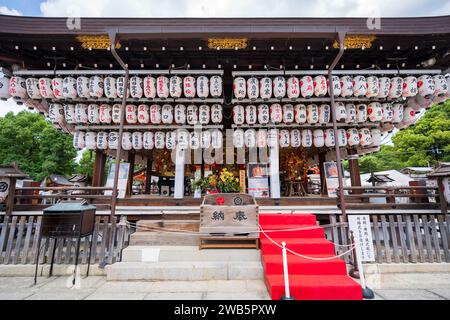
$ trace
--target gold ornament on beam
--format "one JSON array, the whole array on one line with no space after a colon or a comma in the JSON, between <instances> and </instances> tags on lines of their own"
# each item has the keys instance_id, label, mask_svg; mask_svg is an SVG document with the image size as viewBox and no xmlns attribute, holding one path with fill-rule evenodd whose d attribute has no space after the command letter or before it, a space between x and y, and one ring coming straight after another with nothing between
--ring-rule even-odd
<instances>
[{"instance_id":1,"label":"gold ornament on beam","mask_svg":"<svg viewBox=\"0 0 450 320\"><path fill-rule=\"evenodd\" d=\"M377 38L373 35L349 35L351 36L346 36L344 42L344 47L347 49L352 49L371 48L373 41ZM339 48L339 42L335 40L333 44L333 48Z\"/></svg>"},{"instance_id":2,"label":"gold ornament on beam","mask_svg":"<svg viewBox=\"0 0 450 320\"><path fill-rule=\"evenodd\" d=\"M82 48L87 49L107 49L111 47L111 43L110 38L106 35L80 35L82 36L77 36L77 40L81 43ZM122 46L121 45L118 41L115 46L117 50L118 49Z\"/></svg>"},{"instance_id":3,"label":"gold ornament on beam","mask_svg":"<svg viewBox=\"0 0 450 320\"><path fill-rule=\"evenodd\" d=\"M247 48L248 43L248 39L246 38L212 38L208 39L208 48L213 49L219 49L217 48L224 49L243 49Z\"/></svg>"}]
</instances>

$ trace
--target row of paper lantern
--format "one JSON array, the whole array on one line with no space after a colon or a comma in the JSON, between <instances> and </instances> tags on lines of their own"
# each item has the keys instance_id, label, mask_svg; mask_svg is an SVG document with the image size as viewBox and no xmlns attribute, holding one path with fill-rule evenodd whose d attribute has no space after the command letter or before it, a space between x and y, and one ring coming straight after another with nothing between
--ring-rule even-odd
<instances>
[{"instance_id":1,"label":"row of paper lantern","mask_svg":"<svg viewBox=\"0 0 450 320\"><path fill-rule=\"evenodd\" d=\"M223 118L222 107L220 104L206 105L188 105L178 104L174 106L167 104L161 106L156 104L150 105L141 104L139 105L126 105L125 110L125 119L128 124L178 124L182 125L186 123L190 125L201 124L206 125L210 123L217 124L221 123ZM107 104L68 104L64 105L53 103L49 105L48 118L55 123L60 123L64 119L69 124L101 124L120 123L120 116L121 104L115 104L111 106Z\"/></svg>"},{"instance_id":2,"label":"row of paper lantern","mask_svg":"<svg viewBox=\"0 0 450 320\"><path fill-rule=\"evenodd\" d=\"M306 124L326 124L330 122L331 116L331 110L330 105L324 104L320 105L312 104L308 105L300 104L295 105L289 104L283 105L276 103L269 106L263 103L257 107L254 105L248 105L245 107L241 105L235 105L233 108L233 120L235 124L240 125L245 123L249 125L258 123L262 124L275 123L273 124L283 123L287 124L291 123ZM412 124L414 120L416 109L412 106L405 107L401 104L397 104L373 102L368 105L364 104L345 104L341 102L337 102L335 106L337 122L344 122L349 124L371 122L386 122L399 123L403 121Z\"/></svg>"},{"instance_id":3,"label":"row of paper lantern","mask_svg":"<svg viewBox=\"0 0 450 320\"><path fill-rule=\"evenodd\" d=\"M50 78L46 77L42 78L26 78L15 76L10 78L6 77L0 78L0 98L10 98L8 97L39 99L43 98L52 99L74 99L78 97L83 98L123 98L125 89L125 77L121 77L115 78L110 76L104 77L96 75L91 77L81 76L76 78L69 76L64 78L60 77ZM209 78L205 76L200 76L196 78L192 76L187 76L183 78L177 76L167 77L163 75L156 78L150 75L143 78L138 76L132 76L129 80L127 93L127 97L138 98L180 98L183 96L186 98L206 98L210 97L217 98L222 95L222 89L223 85L221 76L214 75Z\"/></svg>"},{"instance_id":4,"label":"row of paper lantern","mask_svg":"<svg viewBox=\"0 0 450 320\"><path fill-rule=\"evenodd\" d=\"M423 75L417 78L413 76L409 76L404 78L398 77L393 78L372 76L367 77L359 75L354 77L346 76L332 76L333 92L334 96L349 97L384 98L395 99L402 97L413 97L418 94L424 97L429 98L433 96L450 96L450 78L446 78L442 75L428 76L430 75ZM238 77L234 78L233 89L234 97L238 99L248 98L252 100L260 99L269 99L273 97L279 99L284 98L295 99L301 97L305 98L318 97L322 97L330 94L330 82L325 76L321 75L313 77L306 75L299 79L293 75L287 79L281 75L274 78L266 77L259 79L253 76L247 79L243 77Z\"/></svg>"}]
</instances>

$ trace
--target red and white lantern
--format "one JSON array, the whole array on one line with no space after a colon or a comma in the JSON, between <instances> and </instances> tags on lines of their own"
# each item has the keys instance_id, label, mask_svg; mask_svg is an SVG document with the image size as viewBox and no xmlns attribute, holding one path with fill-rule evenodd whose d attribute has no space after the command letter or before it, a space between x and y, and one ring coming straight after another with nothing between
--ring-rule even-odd
<instances>
[{"instance_id":1,"label":"red and white lantern","mask_svg":"<svg viewBox=\"0 0 450 320\"><path fill-rule=\"evenodd\" d=\"M401 97L403 90L403 79L400 77L393 77L391 80L390 89L388 97L391 99L397 99Z\"/></svg>"},{"instance_id":2,"label":"red and white lantern","mask_svg":"<svg viewBox=\"0 0 450 320\"><path fill-rule=\"evenodd\" d=\"M144 78L143 87L143 92L145 97L148 98L152 99L156 97L156 79L153 77L149 75Z\"/></svg>"},{"instance_id":3,"label":"red and white lantern","mask_svg":"<svg viewBox=\"0 0 450 320\"><path fill-rule=\"evenodd\" d=\"M69 124L74 124L76 123L75 114L75 105L73 104L65 104L63 108L64 108L64 115L65 121Z\"/></svg>"},{"instance_id":4,"label":"red and white lantern","mask_svg":"<svg viewBox=\"0 0 450 320\"><path fill-rule=\"evenodd\" d=\"M392 108L393 115L392 120L393 123L398 123L402 122L404 114L404 108L402 104L394 104Z\"/></svg>"},{"instance_id":5,"label":"red and white lantern","mask_svg":"<svg viewBox=\"0 0 450 320\"><path fill-rule=\"evenodd\" d=\"M96 142L96 148L100 150L106 150L108 147L108 133L103 131L101 131L97 133Z\"/></svg>"},{"instance_id":6,"label":"red and white lantern","mask_svg":"<svg viewBox=\"0 0 450 320\"><path fill-rule=\"evenodd\" d=\"M141 124L149 124L150 120L150 117L149 106L145 104L141 104L139 105L138 106L138 122Z\"/></svg>"},{"instance_id":7,"label":"red and white lantern","mask_svg":"<svg viewBox=\"0 0 450 320\"><path fill-rule=\"evenodd\" d=\"M10 78L5 76L2 74L0 74L0 99L5 100L9 98L10 98L9 90Z\"/></svg>"},{"instance_id":8,"label":"red and white lantern","mask_svg":"<svg viewBox=\"0 0 450 320\"><path fill-rule=\"evenodd\" d=\"M321 104L319 108L319 121L317 121L321 124L327 124L330 120L331 110L330 105L325 104Z\"/></svg>"},{"instance_id":9,"label":"red and white lantern","mask_svg":"<svg viewBox=\"0 0 450 320\"><path fill-rule=\"evenodd\" d=\"M210 106L208 105L201 105L199 108L199 123L203 125L205 125L209 124L210 120Z\"/></svg>"},{"instance_id":10,"label":"red and white lantern","mask_svg":"<svg viewBox=\"0 0 450 320\"><path fill-rule=\"evenodd\" d=\"M9 88L9 92L10 96L17 98L22 98L20 99L26 98L27 94L25 79L21 77L14 76L10 78Z\"/></svg>"},{"instance_id":11,"label":"red and white lantern","mask_svg":"<svg viewBox=\"0 0 450 320\"><path fill-rule=\"evenodd\" d=\"M221 131L217 129L212 129L211 131L210 129L211 139L211 144L212 148L217 149L218 149L222 148L223 144L223 135Z\"/></svg>"},{"instance_id":12,"label":"red and white lantern","mask_svg":"<svg viewBox=\"0 0 450 320\"><path fill-rule=\"evenodd\" d=\"M197 96L202 99L204 99L208 97L209 95L209 79L205 76L199 76L197 79L197 85L196 83L197 92Z\"/></svg>"},{"instance_id":13,"label":"red and white lantern","mask_svg":"<svg viewBox=\"0 0 450 320\"><path fill-rule=\"evenodd\" d=\"M81 124L87 124L88 120L87 105L83 104L76 104L75 107L75 119L76 123Z\"/></svg>"},{"instance_id":14,"label":"red and white lantern","mask_svg":"<svg viewBox=\"0 0 450 320\"><path fill-rule=\"evenodd\" d=\"M327 93L327 81L324 75L319 75L315 77L314 78L313 84L314 88L314 93L316 97L322 97L326 95Z\"/></svg>"},{"instance_id":15,"label":"red and white lantern","mask_svg":"<svg viewBox=\"0 0 450 320\"><path fill-rule=\"evenodd\" d=\"M259 83L260 85L259 91L260 93L260 97L265 100L267 100L271 98L272 96L272 82L271 78L267 77L263 77L260 81Z\"/></svg>"},{"instance_id":16,"label":"red and white lantern","mask_svg":"<svg viewBox=\"0 0 450 320\"><path fill-rule=\"evenodd\" d=\"M248 148L252 148L256 147L256 133L255 129L249 129L244 132L244 138L245 146Z\"/></svg>"},{"instance_id":17,"label":"red and white lantern","mask_svg":"<svg viewBox=\"0 0 450 320\"><path fill-rule=\"evenodd\" d=\"M245 78L241 77L236 77L233 81L233 89L234 97L240 100L245 98L247 93L246 90L246 82Z\"/></svg>"},{"instance_id":18,"label":"red and white lantern","mask_svg":"<svg viewBox=\"0 0 450 320\"><path fill-rule=\"evenodd\" d=\"M278 145L279 144L279 140L278 129L274 128L270 129L269 128L267 135L267 145L270 147L274 147Z\"/></svg>"},{"instance_id":19,"label":"red and white lantern","mask_svg":"<svg viewBox=\"0 0 450 320\"><path fill-rule=\"evenodd\" d=\"M180 98L183 92L182 85L183 87L183 81L181 77L177 76L172 76L170 79L169 87L169 91L170 97L175 98Z\"/></svg>"},{"instance_id":20,"label":"red and white lantern","mask_svg":"<svg viewBox=\"0 0 450 320\"><path fill-rule=\"evenodd\" d=\"M213 98L219 98L222 94L222 88L223 86L222 77L218 75L213 75L210 79L210 93Z\"/></svg>"},{"instance_id":21,"label":"red and white lantern","mask_svg":"<svg viewBox=\"0 0 450 320\"><path fill-rule=\"evenodd\" d=\"M137 106L135 105L133 105L129 104L131 105L126 105L125 112L126 122L129 124L136 124L137 122Z\"/></svg>"},{"instance_id":22,"label":"red and white lantern","mask_svg":"<svg viewBox=\"0 0 450 320\"><path fill-rule=\"evenodd\" d=\"M39 88L42 98L46 99L50 99L54 98L53 91L51 85L52 80L49 78L40 78L39 81ZM82 78L81 79L80 81L84 79L84 78L87 79L86 87L87 89L87 96L82 96L79 91L77 96L83 97L87 97L89 96L88 85L88 78L84 77L79 77L77 80L77 89L81 86L78 79ZM81 92L81 93L85 94L85 92Z\"/></svg>"},{"instance_id":23,"label":"red and white lantern","mask_svg":"<svg viewBox=\"0 0 450 320\"><path fill-rule=\"evenodd\" d=\"M233 146L236 148L241 148L243 147L245 142L244 141L244 131L241 129L235 129L233 133Z\"/></svg>"},{"instance_id":24,"label":"red and white lantern","mask_svg":"<svg viewBox=\"0 0 450 320\"><path fill-rule=\"evenodd\" d=\"M338 129L337 132L337 140L339 144L339 147L343 147L347 146L347 133L345 129Z\"/></svg>"},{"instance_id":25,"label":"red and white lantern","mask_svg":"<svg viewBox=\"0 0 450 320\"><path fill-rule=\"evenodd\" d=\"M357 104L356 115L356 122L361 124L367 121L368 114L367 111L367 106L364 104L359 104L358 106Z\"/></svg>"},{"instance_id":26,"label":"red and white lantern","mask_svg":"<svg viewBox=\"0 0 450 320\"><path fill-rule=\"evenodd\" d=\"M150 122L153 124L161 124L162 119L161 110L161 106L156 104L154 104L150 106Z\"/></svg>"},{"instance_id":27,"label":"red and white lantern","mask_svg":"<svg viewBox=\"0 0 450 320\"><path fill-rule=\"evenodd\" d=\"M185 97L188 98L194 98L196 94L196 82L194 77L192 76L185 76L183 80L183 92Z\"/></svg>"},{"instance_id":28,"label":"red and white lantern","mask_svg":"<svg viewBox=\"0 0 450 320\"><path fill-rule=\"evenodd\" d=\"M245 111L243 106L241 105L235 105L233 108L233 121L234 123L239 125L244 124L245 118Z\"/></svg>"},{"instance_id":29,"label":"red and white lantern","mask_svg":"<svg viewBox=\"0 0 450 320\"><path fill-rule=\"evenodd\" d=\"M336 98L337 97L341 95L341 85L340 78L337 76L332 76L332 80L330 85L330 79L327 79L328 91L328 95L331 96L331 92L330 87L332 84L333 88L333 94Z\"/></svg>"},{"instance_id":30,"label":"red and white lantern","mask_svg":"<svg viewBox=\"0 0 450 320\"><path fill-rule=\"evenodd\" d=\"M132 98L138 98L136 99L142 98L143 94L143 81L141 77L135 75L130 78L130 94Z\"/></svg>"},{"instance_id":31,"label":"red and white lantern","mask_svg":"<svg viewBox=\"0 0 450 320\"><path fill-rule=\"evenodd\" d=\"M387 77L381 77L378 79L379 85L379 92L377 96L377 98L387 98L389 94L390 88L391 79Z\"/></svg>"},{"instance_id":32,"label":"red and white lantern","mask_svg":"<svg viewBox=\"0 0 450 320\"><path fill-rule=\"evenodd\" d=\"M262 104L258 106L258 122L261 124L265 124L269 123L270 119L270 115L269 106L265 104Z\"/></svg>"},{"instance_id":33,"label":"red and white lantern","mask_svg":"<svg viewBox=\"0 0 450 320\"><path fill-rule=\"evenodd\" d=\"M117 94L119 98L123 98L125 93L125 88L126 90L126 97L129 98L130 96L130 88L129 90L130 85L129 80L126 84L125 81L125 77L118 77L116 81Z\"/></svg>"},{"instance_id":34,"label":"red and white lantern","mask_svg":"<svg viewBox=\"0 0 450 320\"><path fill-rule=\"evenodd\" d=\"M353 83L353 79L349 76L343 76L340 78L341 90L341 96L344 97L349 97L353 96L354 88Z\"/></svg>"},{"instance_id":35,"label":"red and white lantern","mask_svg":"<svg viewBox=\"0 0 450 320\"><path fill-rule=\"evenodd\" d=\"M448 92L448 88L447 81L443 75L435 75L433 78L433 79L435 83L435 90L434 95L438 97L446 97Z\"/></svg>"},{"instance_id":36,"label":"red and white lantern","mask_svg":"<svg viewBox=\"0 0 450 320\"><path fill-rule=\"evenodd\" d=\"M319 119L319 109L317 105L315 104L309 104L307 107L307 123L310 124L314 124L318 123Z\"/></svg>"},{"instance_id":37,"label":"red and white lantern","mask_svg":"<svg viewBox=\"0 0 450 320\"><path fill-rule=\"evenodd\" d=\"M317 129L313 131L313 142L314 146L318 148L323 147L325 142L324 138L324 134L323 130L319 129Z\"/></svg>"},{"instance_id":38,"label":"red and white lantern","mask_svg":"<svg viewBox=\"0 0 450 320\"><path fill-rule=\"evenodd\" d=\"M116 80L114 77L108 76L104 78L104 91L105 97L110 99L114 99L118 97L117 90L117 85Z\"/></svg>"},{"instance_id":39,"label":"red and white lantern","mask_svg":"<svg viewBox=\"0 0 450 320\"><path fill-rule=\"evenodd\" d=\"M247 105L245 108L245 113L246 123L250 125L252 125L256 123L257 121L257 110L256 106L252 105Z\"/></svg>"},{"instance_id":40,"label":"red and white lantern","mask_svg":"<svg viewBox=\"0 0 450 320\"><path fill-rule=\"evenodd\" d=\"M118 148L118 132L109 132L108 137L108 148L112 150L114 150Z\"/></svg>"},{"instance_id":41,"label":"red and white lantern","mask_svg":"<svg viewBox=\"0 0 450 320\"><path fill-rule=\"evenodd\" d=\"M378 96L379 92L379 81L378 77L374 76L370 76L366 78L367 86L366 98L373 98Z\"/></svg>"},{"instance_id":42,"label":"red and white lantern","mask_svg":"<svg viewBox=\"0 0 450 320\"><path fill-rule=\"evenodd\" d=\"M206 131L202 131L201 136L201 148L205 149L209 149L211 145L211 134L209 130L204 130Z\"/></svg>"},{"instance_id":43,"label":"red and white lantern","mask_svg":"<svg viewBox=\"0 0 450 320\"><path fill-rule=\"evenodd\" d=\"M297 148L301 146L301 133L299 129L294 129L290 131L290 145L295 148Z\"/></svg>"},{"instance_id":44,"label":"red and white lantern","mask_svg":"<svg viewBox=\"0 0 450 320\"><path fill-rule=\"evenodd\" d=\"M172 124L173 122L173 109L172 105L166 104L162 106L162 111L161 113L162 119L161 119L163 124Z\"/></svg>"},{"instance_id":45,"label":"red and white lantern","mask_svg":"<svg viewBox=\"0 0 450 320\"><path fill-rule=\"evenodd\" d=\"M154 135L154 147L157 149L164 149L165 145L165 133L162 131L156 131Z\"/></svg>"},{"instance_id":46,"label":"red and white lantern","mask_svg":"<svg viewBox=\"0 0 450 320\"><path fill-rule=\"evenodd\" d=\"M354 128L351 128L347 130L347 144L351 147L357 146L360 144L359 133L358 129Z\"/></svg>"},{"instance_id":47,"label":"red and white lantern","mask_svg":"<svg viewBox=\"0 0 450 320\"><path fill-rule=\"evenodd\" d=\"M129 132L123 132L122 139L122 149L125 150L131 150L132 148L132 134Z\"/></svg>"},{"instance_id":48,"label":"red and white lantern","mask_svg":"<svg viewBox=\"0 0 450 320\"><path fill-rule=\"evenodd\" d=\"M154 148L154 136L153 132L149 131L147 131L143 133L143 148L147 150L150 150Z\"/></svg>"},{"instance_id":49,"label":"red and white lantern","mask_svg":"<svg viewBox=\"0 0 450 320\"><path fill-rule=\"evenodd\" d=\"M339 122L345 122L347 117L346 108L346 106L341 102L337 102L335 105L335 113L336 121Z\"/></svg>"},{"instance_id":50,"label":"red and white lantern","mask_svg":"<svg viewBox=\"0 0 450 320\"><path fill-rule=\"evenodd\" d=\"M255 77L249 77L251 78L247 79L247 92L248 98L252 100L252 101L257 99L259 96L259 82L257 78Z\"/></svg>"},{"instance_id":51,"label":"red and white lantern","mask_svg":"<svg viewBox=\"0 0 450 320\"><path fill-rule=\"evenodd\" d=\"M299 97L300 95L300 85L298 77L292 76L287 80L287 97L290 99L295 99Z\"/></svg>"},{"instance_id":52,"label":"red and white lantern","mask_svg":"<svg viewBox=\"0 0 450 320\"><path fill-rule=\"evenodd\" d=\"M403 79L403 89L402 96L405 97L413 97L417 95L418 91L417 82L417 78L413 76L409 76Z\"/></svg>"},{"instance_id":53,"label":"red and white lantern","mask_svg":"<svg viewBox=\"0 0 450 320\"><path fill-rule=\"evenodd\" d=\"M401 121L408 125L411 125L415 123L415 117L416 113L414 109L410 107L406 107L404 110L403 121Z\"/></svg>"},{"instance_id":54,"label":"red and white lantern","mask_svg":"<svg viewBox=\"0 0 450 320\"><path fill-rule=\"evenodd\" d=\"M90 77L89 84L89 93L90 97L96 98L100 98L103 96L103 92L104 82L102 77L97 75ZM54 91L55 97L56 95Z\"/></svg>"},{"instance_id":55,"label":"red and white lantern","mask_svg":"<svg viewBox=\"0 0 450 320\"><path fill-rule=\"evenodd\" d=\"M282 106L280 104L276 103L270 106L270 118L271 122L277 124L282 122L283 118Z\"/></svg>"},{"instance_id":56,"label":"red and white lantern","mask_svg":"<svg viewBox=\"0 0 450 320\"><path fill-rule=\"evenodd\" d=\"M87 131L85 137L85 144L87 149L91 150L95 150L97 147L97 135L95 132L91 132Z\"/></svg>"},{"instance_id":57,"label":"red and white lantern","mask_svg":"<svg viewBox=\"0 0 450 320\"><path fill-rule=\"evenodd\" d=\"M59 77L56 77L52 79L52 89L53 95L55 99L59 99L63 98L63 78Z\"/></svg>"},{"instance_id":58,"label":"red and white lantern","mask_svg":"<svg viewBox=\"0 0 450 320\"><path fill-rule=\"evenodd\" d=\"M335 146L335 138L334 129L330 128L324 130L324 134L325 146L327 147L331 147Z\"/></svg>"},{"instance_id":59,"label":"red and white lantern","mask_svg":"<svg viewBox=\"0 0 450 320\"><path fill-rule=\"evenodd\" d=\"M379 129L375 128L370 130L371 138L371 146L373 146L375 147L380 145L381 141L381 131Z\"/></svg>"},{"instance_id":60,"label":"red and white lantern","mask_svg":"<svg viewBox=\"0 0 450 320\"><path fill-rule=\"evenodd\" d=\"M188 105L187 110L187 124L192 125L194 125L198 123L198 107L195 105Z\"/></svg>"},{"instance_id":61,"label":"red and white lantern","mask_svg":"<svg viewBox=\"0 0 450 320\"><path fill-rule=\"evenodd\" d=\"M392 105L389 103L383 103L382 106L382 122L392 122L393 120L393 114L394 116Z\"/></svg>"},{"instance_id":62,"label":"red and white lantern","mask_svg":"<svg viewBox=\"0 0 450 320\"><path fill-rule=\"evenodd\" d=\"M88 107L88 122L92 124L99 124L99 106L96 104L89 104Z\"/></svg>"},{"instance_id":63,"label":"red and white lantern","mask_svg":"<svg viewBox=\"0 0 450 320\"><path fill-rule=\"evenodd\" d=\"M381 122L383 118L383 110L382 105L378 102L373 102L368 105L367 110L368 117L371 122Z\"/></svg>"},{"instance_id":64,"label":"red and white lantern","mask_svg":"<svg viewBox=\"0 0 450 320\"><path fill-rule=\"evenodd\" d=\"M352 124L357 122L357 109L355 105L356 104L347 104L345 105L346 111L346 118L345 123Z\"/></svg>"},{"instance_id":65,"label":"red and white lantern","mask_svg":"<svg viewBox=\"0 0 450 320\"><path fill-rule=\"evenodd\" d=\"M312 132L310 129L306 129L301 132L302 146L305 147L311 147L313 142L313 137Z\"/></svg>"},{"instance_id":66,"label":"red and white lantern","mask_svg":"<svg viewBox=\"0 0 450 320\"><path fill-rule=\"evenodd\" d=\"M284 77L282 76L276 76L273 81L273 94L275 98L280 99L285 97L286 93L286 81Z\"/></svg>"},{"instance_id":67,"label":"red and white lantern","mask_svg":"<svg viewBox=\"0 0 450 320\"><path fill-rule=\"evenodd\" d=\"M372 143L371 131L367 128L363 128L359 130L360 145L363 147L367 147L371 145Z\"/></svg>"},{"instance_id":68,"label":"red and white lantern","mask_svg":"<svg viewBox=\"0 0 450 320\"><path fill-rule=\"evenodd\" d=\"M40 93L39 86L39 80L36 78L27 78L26 81L26 87L27 93L30 99L41 99L42 97Z\"/></svg>"},{"instance_id":69,"label":"red and white lantern","mask_svg":"<svg viewBox=\"0 0 450 320\"><path fill-rule=\"evenodd\" d=\"M170 150L175 149L176 145L176 131L169 131L166 133L165 140L165 145L168 150Z\"/></svg>"},{"instance_id":70,"label":"red and white lantern","mask_svg":"<svg viewBox=\"0 0 450 320\"><path fill-rule=\"evenodd\" d=\"M434 95L435 91L435 83L434 78L428 75L421 75L417 80L418 92L421 96L426 98L430 98Z\"/></svg>"},{"instance_id":71,"label":"red and white lantern","mask_svg":"<svg viewBox=\"0 0 450 320\"><path fill-rule=\"evenodd\" d=\"M287 104L283 106L283 122L287 124L292 123L294 120L294 108L292 104Z\"/></svg>"},{"instance_id":72,"label":"red and white lantern","mask_svg":"<svg viewBox=\"0 0 450 320\"><path fill-rule=\"evenodd\" d=\"M174 119L176 124L185 124L186 122L186 106L182 104L176 104L174 110Z\"/></svg>"},{"instance_id":73,"label":"red and white lantern","mask_svg":"<svg viewBox=\"0 0 450 320\"><path fill-rule=\"evenodd\" d=\"M107 104L101 104L99 108L99 122L103 124L110 124L112 120L111 106L110 106Z\"/></svg>"},{"instance_id":74,"label":"red and white lantern","mask_svg":"<svg viewBox=\"0 0 450 320\"><path fill-rule=\"evenodd\" d=\"M290 135L289 130L283 129L279 131L279 146L283 148L289 147L290 143Z\"/></svg>"},{"instance_id":75,"label":"red and white lantern","mask_svg":"<svg viewBox=\"0 0 450 320\"><path fill-rule=\"evenodd\" d=\"M223 112L222 107L220 104L213 104L211 107L211 120L213 124L218 124L222 123L223 116Z\"/></svg>"},{"instance_id":76,"label":"red and white lantern","mask_svg":"<svg viewBox=\"0 0 450 320\"><path fill-rule=\"evenodd\" d=\"M119 104L114 104L112 108L112 122L115 124L120 124L121 116L121 105Z\"/></svg>"},{"instance_id":77,"label":"red and white lantern","mask_svg":"<svg viewBox=\"0 0 450 320\"><path fill-rule=\"evenodd\" d=\"M365 77L360 75L359 76L355 76L353 79L353 93L355 97L362 97L366 96L367 92L367 82Z\"/></svg>"},{"instance_id":78,"label":"red and white lantern","mask_svg":"<svg viewBox=\"0 0 450 320\"><path fill-rule=\"evenodd\" d=\"M162 75L157 78L156 82L157 96L162 99L165 99L169 97L169 81L168 77ZM194 91L194 96L195 94L195 92ZM195 91L195 88L193 90Z\"/></svg>"},{"instance_id":79,"label":"red and white lantern","mask_svg":"<svg viewBox=\"0 0 450 320\"><path fill-rule=\"evenodd\" d=\"M265 148L267 145L267 129L259 129L256 134L256 144L258 148Z\"/></svg>"},{"instance_id":80,"label":"red and white lantern","mask_svg":"<svg viewBox=\"0 0 450 320\"><path fill-rule=\"evenodd\" d=\"M303 98L309 98L313 96L314 94L314 82L311 76L303 76L300 80L300 88L301 94Z\"/></svg>"}]
</instances>

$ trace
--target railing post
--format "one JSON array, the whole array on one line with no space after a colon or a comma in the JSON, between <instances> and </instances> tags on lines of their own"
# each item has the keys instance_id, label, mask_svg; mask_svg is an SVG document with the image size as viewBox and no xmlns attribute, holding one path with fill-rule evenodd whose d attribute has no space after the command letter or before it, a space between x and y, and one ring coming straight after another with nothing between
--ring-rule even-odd
<instances>
[{"instance_id":1,"label":"railing post","mask_svg":"<svg viewBox=\"0 0 450 320\"><path fill-rule=\"evenodd\" d=\"M447 200L445 196L445 188L443 183L443 179L444 178L440 177L438 179L438 190L439 198L441 213L445 215L447 214L448 209L447 204Z\"/></svg>"},{"instance_id":2,"label":"railing post","mask_svg":"<svg viewBox=\"0 0 450 320\"><path fill-rule=\"evenodd\" d=\"M294 300L294 296L293 298L290 294L289 274L288 271L287 254L286 247L286 243L284 240L282 243L282 249L283 269L284 281L285 291L285 295L280 299L283 300Z\"/></svg>"}]
</instances>

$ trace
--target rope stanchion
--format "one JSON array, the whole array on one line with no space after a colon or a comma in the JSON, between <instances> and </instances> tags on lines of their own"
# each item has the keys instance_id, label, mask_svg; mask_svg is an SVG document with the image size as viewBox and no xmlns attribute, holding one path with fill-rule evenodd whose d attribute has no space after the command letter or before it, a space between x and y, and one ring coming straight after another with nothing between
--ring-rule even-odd
<instances>
[{"instance_id":1,"label":"rope stanchion","mask_svg":"<svg viewBox=\"0 0 450 320\"><path fill-rule=\"evenodd\" d=\"M285 296L282 297L281 300L296 300L290 294L289 276L288 267L287 256L286 247L286 243L284 240L282 243L282 252L283 266L283 270L285 289Z\"/></svg>"}]
</instances>

